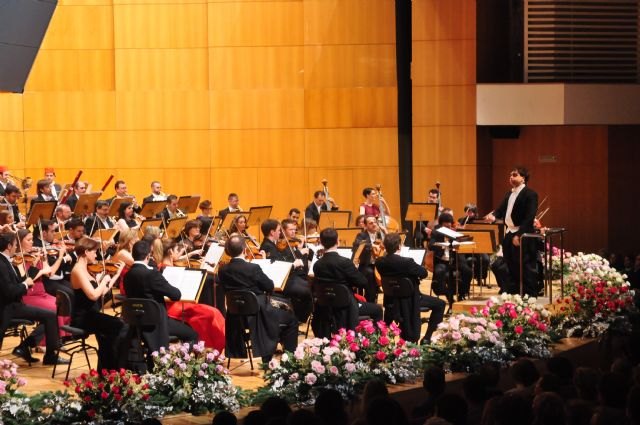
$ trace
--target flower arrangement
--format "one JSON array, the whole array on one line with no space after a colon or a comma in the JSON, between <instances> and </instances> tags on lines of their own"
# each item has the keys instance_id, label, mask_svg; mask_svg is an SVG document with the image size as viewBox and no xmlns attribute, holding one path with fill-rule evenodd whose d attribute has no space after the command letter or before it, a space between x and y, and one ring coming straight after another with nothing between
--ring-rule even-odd
<instances>
[{"instance_id":1,"label":"flower arrangement","mask_svg":"<svg viewBox=\"0 0 640 425\"><path fill-rule=\"evenodd\" d=\"M241 393L231 382L228 372L223 366L224 356L216 350L207 350L203 341L191 346L187 343L180 345L172 345L167 349L163 347L158 351L152 353L154 365L153 373L144 376L149 385L149 389L155 400L169 407L171 412L175 413L184 411L196 414L224 410L235 411L239 410L241 402Z\"/></svg>"},{"instance_id":2,"label":"flower arrangement","mask_svg":"<svg viewBox=\"0 0 640 425\"><path fill-rule=\"evenodd\" d=\"M456 314L438 325L438 330L432 335L432 343L424 353L424 363L429 364L438 364L443 366L446 370L456 372L460 371L472 372L485 362L491 361L504 364L513 357L506 347L498 325L488 317L470 316L463 314Z\"/></svg>"},{"instance_id":3,"label":"flower arrangement","mask_svg":"<svg viewBox=\"0 0 640 425\"><path fill-rule=\"evenodd\" d=\"M340 329L331 339L306 339L299 344L294 353L284 353L280 360L272 360L265 368L264 380L268 384L259 391L258 398L273 395L282 397L292 403L303 404L313 404L320 388L332 388L340 392L344 398L351 398L363 388L366 381L374 377L378 377L390 383L411 382L420 376L420 350L399 337L400 330L395 323L388 325L383 322L374 323L368 320L360 323L355 330Z\"/></svg>"},{"instance_id":4,"label":"flower arrangement","mask_svg":"<svg viewBox=\"0 0 640 425\"><path fill-rule=\"evenodd\" d=\"M568 262L572 255L570 251L564 251L564 255L562 258L561 254L562 254L561 250L557 247L547 244L547 250L551 250L551 278L555 280L556 279L560 279L562 275L569 273L569 266ZM543 257L543 261L546 261L546 257Z\"/></svg>"},{"instance_id":5,"label":"flower arrangement","mask_svg":"<svg viewBox=\"0 0 640 425\"><path fill-rule=\"evenodd\" d=\"M492 297L480 311L475 308L471 309L472 314L490 319L498 329L506 347L515 357L522 356L541 358L547 358L552 355L549 348L551 341L548 331L550 324L550 312L541 304L537 304L537 299L533 297L508 294L504 293L497 297Z\"/></svg>"},{"instance_id":6,"label":"flower arrangement","mask_svg":"<svg viewBox=\"0 0 640 425\"><path fill-rule=\"evenodd\" d=\"M633 302L634 293L631 289L626 275L620 273L608 264L607 260L595 254L586 254L580 253L569 258L564 296L556 300L559 313L556 324L567 337L575 336L596 337L608 330L612 322L634 307Z\"/></svg>"},{"instance_id":7,"label":"flower arrangement","mask_svg":"<svg viewBox=\"0 0 640 425\"><path fill-rule=\"evenodd\" d=\"M10 396L14 395L18 388L26 385L27 381L23 378L18 376L18 366L13 362L9 360L0 360L0 397L5 396Z\"/></svg>"}]
</instances>

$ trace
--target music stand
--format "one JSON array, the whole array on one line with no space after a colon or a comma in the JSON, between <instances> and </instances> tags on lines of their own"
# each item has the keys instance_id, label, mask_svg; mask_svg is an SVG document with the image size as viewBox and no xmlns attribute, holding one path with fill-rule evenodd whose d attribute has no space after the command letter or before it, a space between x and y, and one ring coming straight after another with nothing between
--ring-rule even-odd
<instances>
[{"instance_id":1,"label":"music stand","mask_svg":"<svg viewBox=\"0 0 640 425\"><path fill-rule=\"evenodd\" d=\"M180 290L181 296L180 301L187 302L196 302L199 300L206 278L206 270L178 267L166 267L163 271L163 276L170 285Z\"/></svg>"},{"instance_id":2,"label":"music stand","mask_svg":"<svg viewBox=\"0 0 640 425\"><path fill-rule=\"evenodd\" d=\"M91 237L95 239L101 239L99 240L103 242L105 241L109 242L113 242L115 237L119 232L119 230L115 228L103 229L97 228L99 229L96 229Z\"/></svg>"},{"instance_id":3,"label":"music stand","mask_svg":"<svg viewBox=\"0 0 640 425\"><path fill-rule=\"evenodd\" d=\"M140 227L138 230L140 238L144 236L145 230L146 228L151 226L155 226L159 228L162 228L163 222L162 218L149 218L151 219L146 219L141 222Z\"/></svg>"},{"instance_id":4,"label":"music stand","mask_svg":"<svg viewBox=\"0 0 640 425\"><path fill-rule=\"evenodd\" d=\"M482 261L480 257L483 254L491 255L497 250L496 238L496 234L492 229L474 230L476 229L465 229L460 231L460 233L473 238L474 244L472 245L462 245L458 247L458 253L469 254L477 257L478 263L480 267L479 274L475 275L475 262L472 263L472 274L480 288L480 296L482 296L482 286L481 277L483 273L482 266Z\"/></svg>"},{"instance_id":5,"label":"music stand","mask_svg":"<svg viewBox=\"0 0 640 425\"><path fill-rule=\"evenodd\" d=\"M228 231L230 228L232 223L238 216L243 215L247 218L247 223L248 221L251 213L249 212L229 212L222 221L220 228Z\"/></svg>"},{"instance_id":6,"label":"music stand","mask_svg":"<svg viewBox=\"0 0 640 425\"><path fill-rule=\"evenodd\" d=\"M346 247L350 248L355 240L357 235L362 232L362 228L356 227L358 228L334 228L338 233L338 239L339 247Z\"/></svg>"},{"instance_id":7,"label":"music stand","mask_svg":"<svg viewBox=\"0 0 640 425\"><path fill-rule=\"evenodd\" d=\"M217 216L212 219L211 227L210 225L208 236L212 237L216 238L215 237L222 222L222 221L221 217Z\"/></svg>"},{"instance_id":8,"label":"music stand","mask_svg":"<svg viewBox=\"0 0 640 425\"><path fill-rule=\"evenodd\" d=\"M140 215L146 218L153 218L157 216L165 207L167 205L166 201L154 201L150 202L145 202L143 205L141 210L139 214Z\"/></svg>"},{"instance_id":9,"label":"music stand","mask_svg":"<svg viewBox=\"0 0 640 425\"><path fill-rule=\"evenodd\" d=\"M464 227L465 230L490 230L495 233L495 238L496 244L501 244L504 238L504 224L496 222L497 223L483 223L474 222L470 223L467 223Z\"/></svg>"},{"instance_id":10,"label":"music stand","mask_svg":"<svg viewBox=\"0 0 640 425\"><path fill-rule=\"evenodd\" d=\"M200 195L193 195L191 196L181 196L178 201L178 209L179 209L186 214L196 213L201 197Z\"/></svg>"},{"instance_id":11,"label":"music stand","mask_svg":"<svg viewBox=\"0 0 640 425\"><path fill-rule=\"evenodd\" d=\"M44 202L37 202L33 204L31 209L29 212L26 224L36 226L40 220L51 220L53 217L55 209L57 205L57 201L46 201Z\"/></svg>"},{"instance_id":12,"label":"music stand","mask_svg":"<svg viewBox=\"0 0 640 425\"><path fill-rule=\"evenodd\" d=\"M125 202L129 202L129 203L133 204L133 197L127 196L128 197L120 198L114 198L111 203L109 209L108 216L112 217L116 216L116 218L119 214L119 209L121 204Z\"/></svg>"},{"instance_id":13,"label":"music stand","mask_svg":"<svg viewBox=\"0 0 640 425\"><path fill-rule=\"evenodd\" d=\"M79 195L76 204L74 208L73 215L78 216L87 216L95 212L95 206L97 201L103 193L101 192L95 192L97 193L83 194Z\"/></svg>"},{"instance_id":14,"label":"music stand","mask_svg":"<svg viewBox=\"0 0 640 425\"><path fill-rule=\"evenodd\" d=\"M351 218L351 211L321 211L318 226L318 230L319 232L326 228L348 228Z\"/></svg>"},{"instance_id":15,"label":"music stand","mask_svg":"<svg viewBox=\"0 0 640 425\"><path fill-rule=\"evenodd\" d=\"M171 239L175 239L179 236L181 231L184 229L185 225L188 220L188 217L181 217L179 218L169 219L166 224L165 232L165 236Z\"/></svg>"},{"instance_id":16,"label":"music stand","mask_svg":"<svg viewBox=\"0 0 640 425\"><path fill-rule=\"evenodd\" d=\"M250 211L251 215L247 219L247 229L252 226L257 226L258 230L258 241L261 242L262 240L262 232L260 231L260 227L263 221L269 219L272 211L273 206L260 206L256 207L251 207L249 211Z\"/></svg>"},{"instance_id":17,"label":"music stand","mask_svg":"<svg viewBox=\"0 0 640 425\"><path fill-rule=\"evenodd\" d=\"M405 215L405 221L419 222L435 220L437 215L438 203L408 203L407 213Z\"/></svg>"}]
</instances>

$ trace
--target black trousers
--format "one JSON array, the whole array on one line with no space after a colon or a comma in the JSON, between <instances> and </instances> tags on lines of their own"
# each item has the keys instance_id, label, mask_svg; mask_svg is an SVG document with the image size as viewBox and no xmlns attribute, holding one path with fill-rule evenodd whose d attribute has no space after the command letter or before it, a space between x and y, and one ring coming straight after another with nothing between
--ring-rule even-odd
<instances>
[{"instance_id":1,"label":"black trousers","mask_svg":"<svg viewBox=\"0 0 640 425\"><path fill-rule=\"evenodd\" d=\"M74 296L74 292L69 281L62 279L60 280L44 279L43 282L45 290L47 293L55 297L57 295L57 291L61 291L66 293L71 301L72 305L73 305Z\"/></svg>"},{"instance_id":2,"label":"black trousers","mask_svg":"<svg viewBox=\"0 0 640 425\"><path fill-rule=\"evenodd\" d=\"M425 331L424 340L430 341L432 335L437 328L438 324L442 322L444 315L446 303L437 297L433 297L428 295L420 294L420 303L421 307L426 307L430 309L430 315L426 332Z\"/></svg>"},{"instance_id":3,"label":"black trousers","mask_svg":"<svg viewBox=\"0 0 640 425\"><path fill-rule=\"evenodd\" d=\"M277 321L279 325L279 339L285 351L294 352L298 344L298 321L295 316L291 312L275 308L274 309L274 317Z\"/></svg>"},{"instance_id":4,"label":"black trousers","mask_svg":"<svg viewBox=\"0 0 640 425\"><path fill-rule=\"evenodd\" d=\"M52 311L19 303L14 303L9 306L4 308L9 308L12 310L11 317L15 319L26 319L39 322L25 342L30 346L35 346L45 335L46 341L47 357L52 358L59 344L58 324L56 314Z\"/></svg>"},{"instance_id":5,"label":"black trousers","mask_svg":"<svg viewBox=\"0 0 640 425\"><path fill-rule=\"evenodd\" d=\"M372 320L376 322L382 320L383 320L383 310L381 306L375 303L366 302L362 303L363 302L358 302L358 311L361 316L369 316Z\"/></svg>"},{"instance_id":6,"label":"black trousers","mask_svg":"<svg viewBox=\"0 0 640 425\"><path fill-rule=\"evenodd\" d=\"M197 343L199 339L197 332L187 324L182 322L182 321L171 318L168 318L167 326L168 332L170 336L174 336L178 338L183 342L187 342L191 344Z\"/></svg>"},{"instance_id":7,"label":"black trousers","mask_svg":"<svg viewBox=\"0 0 640 425\"><path fill-rule=\"evenodd\" d=\"M290 274L284 289L283 294L291 300L295 315L299 322L306 322L313 308L313 303L311 289L309 282L304 278L292 272L292 274Z\"/></svg>"},{"instance_id":8,"label":"black trousers","mask_svg":"<svg viewBox=\"0 0 640 425\"><path fill-rule=\"evenodd\" d=\"M121 340L126 334L125 324L118 318L92 310L88 310L77 316L72 319L72 326L76 326L90 333L94 333L98 342L98 371L103 368L110 369L116 369L121 365L119 357L122 347L120 346Z\"/></svg>"},{"instance_id":9,"label":"black trousers","mask_svg":"<svg viewBox=\"0 0 640 425\"><path fill-rule=\"evenodd\" d=\"M367 302L372 303L377 303L378 287L375 277L374 268L374 264L361 264L358 269L367 279L367 284L364 290L364 296Z\"/></svg>"},{"instance_id":10,"label":"black trousers","mask_svg":"<svg viewBox=\"0 0 640 425\"><path fill-rule=\"evenodd\" d=\"M533 296L537 296L537 249L537 240L532 238L521 240L520 238L522 249L523 289L524 293ZM503 242L503 256L509 270L510 282L506 292L515 294L520 292L520 247L513 244L514 233L506 233Z\"/></svg>"}]
</instances>

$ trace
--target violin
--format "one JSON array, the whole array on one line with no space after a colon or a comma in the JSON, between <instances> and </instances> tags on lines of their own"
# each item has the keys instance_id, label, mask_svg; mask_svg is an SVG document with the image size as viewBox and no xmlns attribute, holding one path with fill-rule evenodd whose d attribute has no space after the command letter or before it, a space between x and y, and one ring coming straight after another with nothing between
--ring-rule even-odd
<instances>
[{"instance_id":1,"label":"violin","mask_svg":"<svg viewBox=\"0 0 640 425\"><path fill-rule=\"evenodd\" d=\"M14 266L18 266L22 264L24 263L22 262L30 263L32 264L38 261L39 257L37 254L31 253L26 253L22 254L18 253L12 257L12 263Z\"/></svg>"},{"instance_id":2,"label":"violin","mask_svg":"<svg viewBox=\"0 0 640 425\"><path fill-rule=\"evenodd\" d=\"M105 273L111 276L115 275L118 272L119 268L118 264L108 261L103 263L101 262L90 264L87 267L88 271L93 274L100 274Z\"/></svg>"},{"instance_id":3,"label":"violin","mask_svg":"<svg viewBox=\"0 0 640 425\"><path fill-rule=\"evenodd\" d=\"M172 264L176 267L197 268L201 268L203 259L181 259L179 260L174 260Z\"/></svg>"}]
</instances>

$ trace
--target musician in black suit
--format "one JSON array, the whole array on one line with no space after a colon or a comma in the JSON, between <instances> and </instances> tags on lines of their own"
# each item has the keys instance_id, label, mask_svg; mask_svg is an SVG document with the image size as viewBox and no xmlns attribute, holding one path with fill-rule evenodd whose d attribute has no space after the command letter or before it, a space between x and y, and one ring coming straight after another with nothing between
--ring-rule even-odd
<instances>
[{"instance_id":1,"label":"musician in black suit","mask_svg":"<svg viewBox=\"0 0 640 425\"><path fill-rule=\"evenodd\" d=\"M52 194L52 188L50 180L46 179L41 179L36 183L37 190L37 194L36 198L32 199L30 205L30 209L32 209L34 204L37 203L52 201L55 201L56 199Z\"/></svg>"},{"instance_id":2,"label":"musician in black suit","mask_svg":"<svg viewBox=\"0 0 640 425\"><path fill-rule=\"evenodd\" d=\"M319 223L320 215L321 211L335 211L339 209L339 206L335 204L334 198L326 198L324 191L315 191L314 194L314 200L306 207L305 212L305 216L307 220L311 219L318 223ZM328 200L331 204L331 208L327 203Z\"/></svg>"},{"instance_id":3,"label":"musician in black suit","mask_svg":"<svg viewBox=\"0 0 640 425\"><path fill-rule=\"evenodd\" d=\"M162 184L158 181L151 182L151 187L152 193L148 196L143 199L143 205L148 202L161 201L165 201L167 197L162 191Z\"/></svg>"},{"instance_id":4,"label":"musician in black suit","mask_svg":"<svg viewBox=\"0 0 640 425\"><path fill-rule=\"evenodd\" d=\"M249 325L251 330L253 354L262 357L263 361L269 361L275 352L278 341L282 344L284 350L294 352L297 346L298 322L293 313L273 307L270 302L267 295L273 292L274 285L271 279L265 275L260 266L246 261L243 254L245 246L244 241L239 235L232 235L225 244L225 251L232 259L229 263L221 267L219 271L220 282L226 291L235 290L248 290L256 294L260 306L260 310L256 318L249 318ZM226 352L229 357L246 357L242 334L242 323L228 315L226 319Z\"/></svg>"},{"instance_id":5,"label":"musician in black suit","mask_svg":"<svg viewBox=\"0 0 640 425\"><path fill-rule=\"evenodd\" d=\"M448 240L443 234L437 231L441 226L452 230L454 219L450 213L442 213L438 219L438 224L434 227L429 244L429 249L434 252L434 271L432 285L433 290L436 295L446 295L448 301L451 307L453 303L453 295L457 293L458 301L462 301L468 296L472 275L472 271L465 259L462 255L441 246L436 245L436 243L443 243ZM456 286L456 282L449 278L453 270L458 271L460 275Z\"/></svg>"},{"instance_id":6,"label":"musician in black suit","mask_svg":"<svg viewBox=\"0 0 640 425\"><path fill-rule=\"evenodd\" d=\"M352 250L355 254L362 242L365 245L359 257L358 270L367 278L367 284L364 289L364 296L368 302L376 303L378 292L378 285L375 278L374 269L374 265L375 259L382 250L382 243L384 236L378 224L377 217L368 215L363 218L365 227L362 232L358 233L353 243Z\"/></svg>"},{"instance_id":7,"label":"musician in black suit","mask_svg":"<svg viewBox=\"0 0 640 425\"><path fill-rule=\"evenodd\" d=\"M25 228L25 223L21 221L21 217L19 211L18 200L20 197L20 189L10 183L5 189L4 200L4 205L6 205L9 212L12 214L17 228Z\"/></svg>"},{"instance_id":8,"label":"musician in black suit","mask_svg":"<svg viewBox=\"0 0 640 425\"><path fill-rule=\"evenodd\" d=\"M239 205L239 196L235 193L229 193L228 198L228 207L225 208L219 211L218 214L221 218L223 220L229 212L241 212L242 208Z\"/></svg>"},{"instance_id":9,"label":"musician in black suit","mask_svg":"<svg viewBox=\"0 0 640 425\"><path fill-rule=\"evenodd\" d=\"M82 181L77 181L73 189L73 193L69 196L65 202L70 208L72 212L74 211L80 195L85 194L87 189L87 183Z\"/></svg>"},{"instance_id":10,"label":"musician in black suit","mask_svg":"<svg viewBox=\"0 0 640 425\"><path fill-rule=\"evenodd\" d=\"M502 244L504 259L508 267L511 280L511 284L506 291L510 293L520 293L520 247L522 246L523 289L525 294L532 296L537 296L536 245L536 239L530 239L522 243L521 236L526 233L534 233L534 221L538 206L538 194L526 185L530 177L529 172L525 167L515 166L508 177L512 188L505 196L499 207L493 213L488 214L485 218L492 221L496 219L504 219L506 227L504 239Z\"/></svg>"},{"instance_id":11,"label":"musician in black suit","mask_svg":"<svg viewBox=\"0 0 640 425\"><path fill-rule=\"evenodd\" d=\"M401 300L395 305L385 297L384 303L385 309L385 320L390 322L394 316L386 314L397 308L403 319L400 324L403 338L409 341L419 341L421 324L420 317L420 307L428 307L431 311L428 326L422 342L428 344L433 333L443 318L446 303L438 298L422 294L419 290L420 280L427 277L427 270L412 259L403 257L399 255L401 244L400 235L396 233L389 233L384 240L384 245L387 255L376 260L376 267L382 278L387 277L410 278L413 284L414 294L411 298Z\"/></svg>"},{"instance_id":12,"label":"musician in black suit","mask_svg":"<svg viewBox=\"0 0 640 425\"><path fill-rule=\"evenodd\" d=\"M35 347L37 341L41 341L43 333L46 337L46 354L43 360L43 364L48 365L69 363L66 359L57 358L55 353L59 343L57 317L55 312L23 304L21 298L34 283L31 278L18 276L17 272L11 263L11 256L16 253L18 246L17 236L13 233L5 233L0 236L0 340L12 319L27 319L40 322L26 340L13 350L13 355L20 357L29 362L35 362L39 360L32 357L28 347Z\"/></svg>"},{"instance_id":13,"label":"musician in black suit","mask_svg":"<svg viewBox=\"0 0 640 425\"><path fill-rule=\"evenodd\" d=\"M282 294L291 299L292 305L296 316L301 323L306 322L312 310L312 298L311 289L307 279L309 269L308 262L313 254L308 248L292 248L287 243L281 251L276 244L283 233L289 238L295 237L296 225L294 221L289 219L283 220L282 226L275 219L267 219L261 224L261 228L264 238L262 243L259 249L265 252L267 258L273 261L285 261L293 264L293 268L289 274Z\"/></svg>"},{"instance_id":14,"label":"musician in black suit","mask_svg":"<svg viewBox=\"0 0 640 425\"><path fill-rule=\"evenodd\" d=\"M166 200L167 204L165 208L159 213L158 212L157 218L162 218L163 222L161 226L163 228L168 225L169 220L176 218L181 218L187 215L178 208L178 203L179 201L177 195L169 195Z\"/></svg>"},{"instance_id":15,"label":"musician in black suit","mask_svg":"<svg viewBox=\"0 0 640 425\"><path fill-rule=\"evenodd\" d=\"M314 285L321 285L326 282L346 285L351 291L354 287L363 288L367 286L366 278L358 271L352 261L342 256L337 252L338 244L338 232L333 228L326 228L320 234L320 241L325 250L323 256L314 264ZM359 315L370 316L375 322L382 319L382 308L375 303L359 302L353 296L351 306L344 311L334 312L335 317L338 327L355 328ZM328 312L316 306L312 323L315 336L328 336Z\"/></svg>"},{"instance_id":16,"label":"musician in black suit","mask_svg":"<svg viewBox=\"0 0 640 425\"><path fill-rule=\"evenodd\" d=\"M88 237L92 237L96 230L101 229L109 229L115 227L115 224L112 219L108 216L109 208L109 202L106 200L97 200L95 207L95 213L91 216L86 219L85 224L85 233Z\"/></svg>"},{"instance_id":17,"label":"musician in black suit","mask_svg":"<svg viewBox=\"0 0 640 425\"><path fill-rule=\"evenodd\" d=\"M172 286L157 269L152 268L148 264L152 246L146 241L137 241L132 248L132 255L134 263L124 278L124 286L127 297L153 299L159 304L161 311L161 322L152 330L143 334L151 351L157 350L161 347L168 347L170 335L176 336L183 342L195 343L199 340L197 333L188 325L178 320L168 317L164 300L165 296L175 302L181 299L181 291Z\"/></svg>"}]
</instances>

